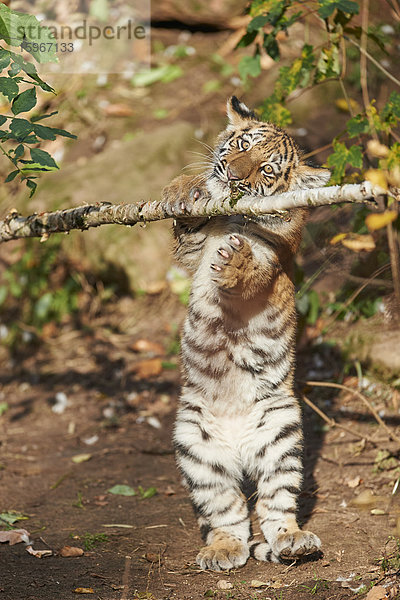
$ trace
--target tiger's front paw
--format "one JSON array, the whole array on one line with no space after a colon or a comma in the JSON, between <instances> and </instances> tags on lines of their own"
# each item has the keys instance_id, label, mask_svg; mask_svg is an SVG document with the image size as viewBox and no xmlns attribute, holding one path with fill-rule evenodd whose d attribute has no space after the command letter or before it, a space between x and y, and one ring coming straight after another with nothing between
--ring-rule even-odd
<instances>
[{"instance_id":1,"label":"tiger's front paw","mask_svg":"<svg viewBox=\"0 0 400 600\"><path fill-rule=\"evenodd\" d=\"M252 251L250 245L240 235L232 234L226 239L226 243L219 248L211 265L212 275L212 280L221 288L227 289L234 288L244 280L245 274L252 262Z\"/></svg>"},{"instance_id":2,"label":"tiger's front paw","mask_svg":"<svg viewBox=\"0 0 400 600\"><path fill-rule=\"evenodd\" d=\"M284 559L293 559L300 558L306 555L312 554L320 550L321 545L321 541L313 532L298 530L296 531L280 534L273 545L273 550L275 554Z\"/></svg>"},{"instance_id":3,"label":"tiger's front paw","mask_svg":"<svg viewBox=\"0 0 400 600\"><path fill-rule=\"evenodd\" d=\"M205 185L196 185L196 177L192 177L185 175L183 175L176 178L162 190L162 201L166 206L167 211L173 216L175 215L180 216L184 213L190 216L194 203L206 198L208 195Z\"/></svg>"},{"instance_id":4,"label":"tiger's front paw","mask_svg":"<svg viewBox=\"0 0 400 600\"><path fill-rule=\"evenodd\" d=\"M238 540L231 538L227 538L223 540L216 541L209 545L202 548L197 556L196 561L201 569L207 570L208 569L216 571L226 570L241 567L246 563L249 556L249 550L248 545Z\"/></svg>"}]
</instances>

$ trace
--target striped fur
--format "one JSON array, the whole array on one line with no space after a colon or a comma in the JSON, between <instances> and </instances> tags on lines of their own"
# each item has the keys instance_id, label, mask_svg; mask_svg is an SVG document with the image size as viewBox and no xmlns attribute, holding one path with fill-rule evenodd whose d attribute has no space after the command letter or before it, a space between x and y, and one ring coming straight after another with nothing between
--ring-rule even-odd
<instances>
[{"instance_id":1,"label":"striped fur","mask_svg":"<svg viewBox=\"0 0 400 600\"><path fill-rule=\"evenodd\" d=\"M174 434L177 462L189 491L206 546L198 554L197 561L201 568L219 570L244 565L250 554L259 560L279 561L283 557L295 558L319 549L320 541L316 535L299 529L296 520L296 502L302 483L302 433L300 408L293 392L294 349L296 321L293 283L291 279L292 260L300 241L306 211L296 209L286 218L271 216L251 220L241 217L215 217L211 219L184 219L177 222L175 228L177 258L194 274L189 306L182 337L182 360L185 380L178 409ZM308 166L302 161L300 152L290 136L274 125L257 121L254 114L235 98L228 102L229 125L218 139L211 168L202 184L195 179L183 176L174 181L164 192L164 200L173 203L194 202L205 193L215 196L226 196L232 181L241 192L268 195L298 188L322 185L329 179L329 171ZM243 487L244 479L252 481L256 489L255 507L265 542L256 545L251 539L248 502Z\"/></svg>"}]
</instances>

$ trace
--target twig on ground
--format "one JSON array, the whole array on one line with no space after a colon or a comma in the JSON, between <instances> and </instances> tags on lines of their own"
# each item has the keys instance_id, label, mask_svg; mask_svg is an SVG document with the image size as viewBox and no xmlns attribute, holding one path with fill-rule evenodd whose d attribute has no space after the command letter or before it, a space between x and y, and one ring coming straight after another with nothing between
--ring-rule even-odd
<instances>
[{"instance_id":1,"label":"twig on ground","mask_svg":"<svg viewBox=\"0 0 400 600\"><path fill-rule=\"evenodd\" d=\"M123 590L121 600L128 600L128 599L130 595L130 587L129 583L130 577L130 571L132 562L132 558L130 555L126 555L125 558L125 564L123 576L122 580Z\"/></svg>"},{"instance_id":2,"label":"twig on ground","mask_svg":"<svg viewBox=\"0 0 400 600\"><path fill-rule=\"evenodd\" d=\"M340 424L334 419L329 417L310 400L303 394L302 399L314 412L316 412L332 429L336 427L343 430L360 439L363 439L377 446L377 442L367 435L361 433L349 427ZM308 384L309 382L305 382Z\"/></svg>"},{"instance_id":3,"label":"twig on ground","mask_svg":"<svg viewBox=\"0 0 400 600\"><path fill-rule=\"evenodd\" d=\"M234 202L230 197L214 199L209 196L196 201L189 212L185 209L175 209L163 201L152 201L133 204L123 204L113 205L106 202L46 213L36 214L22 218L15 209L0 223L0 242L27 237L40 237L45 242L52 233L67 232L74 229L83 230L105 224L119 224L131 226L139 222L145 223L169 218L208 217L239 214L249 216L260 216L297 208L306 208L343 203L368 202L385 193L379 186L372 185L368 180L360 184L350 184L303 190L298 190L268 197L245 196Z\"/></svg>"},{"instance_id":4,"label":"twig on ground","mask_svg":"<svg viewBox=\"0 0 400 600\"><path fill-rule=\"evenodd\" d=\"M327 387L334 388L343 390L351 393L361 400L368 409L380 426L384 429L391 439L395 441L400 445L400 439L384 422L375 409L366 397L357 390L351 388L342 384L328 382L308 381L303 382L308 386ZM363 436L367 441L372 441L372 438L367 439L367 436ZM349 431L355 435L353 430L349 429ZM342 428L344 426L339 426ZM316 409L317 407L313 408Z\"/></svg>"}]
</instances>

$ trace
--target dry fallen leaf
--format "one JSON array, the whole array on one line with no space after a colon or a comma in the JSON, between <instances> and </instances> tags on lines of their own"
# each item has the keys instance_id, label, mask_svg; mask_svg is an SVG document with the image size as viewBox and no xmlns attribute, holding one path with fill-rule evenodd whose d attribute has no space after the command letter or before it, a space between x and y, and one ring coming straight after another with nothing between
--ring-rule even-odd
<instances>
[{"instance_id":1,"label":"dry fallen leaf","mask_svg":"<svg viewBox=\"0 0 400 600\"><path fill-rule=\"evenodd\" d=\"M383 228L390 223L396 220L397 216L397 212L388 210L382 213L372 213L366 216L365 222L367 226L370 231L374 231Z\"/></svg>"},{"instance_id":2,"label":"dry fallen leaf","mask_svg":"<svg viewBox=\"0 0 400 600\"><path fill-rule=\"evenodd\" d=\"M162 562L160 554L152 553L154 552L147 552L144 556L144 557L148 562L155 563L160 563Z\"/></svg>"},{"instance_id":3,"label":"dry fallen leaf","mask_svg":"<svg viewBox=\"0 0 400 600\"><path fill-rule=\"evenodd\" d=\"M159 375L162 371L162 362L159 358L150 359L141 361L137 363L133 366L132 371L135 372L138 377L144 379L150 377Z\"/></svg>"},{"instance_id":4,"label":"dry fallen leaf","mask_svg":"<svg viewBox=\"0 0 400 600\"><path fill-rule=\"evenodd\" d=\"M147 294L152 295L157 295L159 294L167 288L167 282L165 281L154 281L156 282L151 282L144 286L144 290Z\"/></svg>"},{"instance_id":5,"label":"dry fallen leaf","mask_svg":"<svg viewBox=\"0 0 400 600\"><path fill-rule=\"evenodd\" d=\"M359 506L363 508L371 506L376 505L378 500L378 497L374 495L372 491L368 489L361 491L358 496L351 500L351 505Z\"/></svg>"},{"instance_id":6,"label":"dry fallen leaf","mask_svg":"<svg viewBox=\"0 0 400 600\"><path fill-rule=\"evenodd\" d=\"M270 582L269 587L270 587L274 589L279 589L285 586L283 580L279 579L273 580L275 581Z\"/></svg>"},{"instance_id":7,"label":"dry fallen leaf","mask_svg":"<svg viewBox=\"0 0 400 600\"><path fill-rule=\"evenodd\" d=\"M94 590L91 588L90 588L79 587L74 590L74 593L85 594L94 594Z\"/></svg>"},{"instance_id":8,"label":"dry fallen leaf","mask_svg":"<svg viewBox=\"0 0 400 600\"><path fill-rule=\"evenodd\" d=\"M168 496L173 495L176 493L173 487L169 485L166 489L165 488L164 494Z\"/></svg>"},{"instance_id":9,"label":"dry fallen leaf","mask_svg":"<svg viewBox=\"0 0 400 600\"><path fill-rule=\"evenodd\" d=\"M132 115L133 111L131 107L126 104L120 103L113 104L109 104L105 107L104 111L106 116L119 117L128 117Z\"/></svg>"},{"instance_id":10,"label":"dry fallen leaf","mask_svg":"<svg viewBox=\"0 0 400 600\"><path fill-rule=\"evenodd\" d=\"M344 98L339 98L335 100L335 104L338 109L342 112L348 113L349 111L349 105L350 103L351 110L355 112L353 113L358 113L361 109L359 103L353 99L349 97L349 102Z\"/></svg>"},{"instance_id":11,"label":"dry fallen leaf","mask_svg":"<svg viewBox=\"0 0 400 600\"><path fill-rule=\"evenodd\" d=\"M145 339L139 339L131 345L131 349L135 352L143 352L150 353L156 355L164 355L165 353L163 346L161 344Z\"/></svg>"},{"instance_id":12,"label":"dry fallen leaf","mask_svg":"<svg viewBox=\"0 0 400 600\"><path fill-rule=\"evenodd\" d=\"M385 598L386 598L386 590L383 586L377 585L379 586L375 586L370 590L365 598L365 600L381 600Z\"/></svg>"},{"instance_id":13,"label":"dry fallen leaf","mask_svg":"<svg viewBox=\"0 0 400 600\"><path fill-rule=\"evenodd\" d=\"M251 579L250 586L248 587L254 588L269 587L271 583L272 582L264 582L259 580L253 579L252 581Z\"/></svg>"},{"instance_id":14,"label":"dry fallen leaf","mask_svg":"<svg viewBox=\"0 0 400 600\"><path fill-rule=\"evenodd\" d=\"M77 464L88 461L89 460L92 458L92 455L87 453L85 454L79 454L72 457L72 461Z\"/></svg>"},{"instance_id":15,"label":"dry fallen leaf","mask_svg":"<svg viewBox=\"0 0 400 600\"><path fill-rule=\"evenodd\" d=\"M364 174L364 178L369 181L374 185L378 186L384 190L388 190L388 184L387 180L386 173L380 169L368 169Z\"/></svg>"},{"instance_id":16,"label":"dry fallen leaf","mask_svg":"<svg viewBox=\"0 0 400 600\"><path fill-rule=\"evenodd\" d=\"M338 233L340 234L336 234L330 241L330 245L334 245L346 238L347 234L345 233Z\"/></svg>"},{"instance_id":17,"label":"dry fallen leaf","mask_svg":"<svg viewBox=\"0 0 400 600\"><path fill-rule=\"evenodd\" d=\"M385 158L388 156L389 152L389 148L385 145L374 139L372 139L367 142L367 149L368 153L377 158Z\"/></svg>"},{"instance_id":18,"label":"dry fallen leaf","mask_svg":"<svg viewBox=\"0 0 400 600\"><path fill-rule=\"evenodd\" d=\"M17 529L13 530L5 531L0 531L0 542L7 542L12 545L23 542L25 543L29 543L29 534L27 530L23 529Z\"/></svg>"},{"instance_id":19,"label":"dry fallen leaf","mask_svg":"<svg viewBox=\"0 0 400 600\"><path fill-rule=\"evenodd\" d=\"M351 233L345 238L341 240L342 245L353 251L357 252L364 251L372 251L375 247L375 242L370 234L359 234Z\"/></svg>"},{"instance_id":20,"label":"dry fallen leaf","mask_svg":"<svg viewBox=\"0 0 400 600\"><path fill-rule=\"evenodd\" d=\"M350 479L346 480L346 483L349 488L355 488L360 484L361 480L360 476L357 476L352 479Z\"/></svg>"},{"instance_id":21,"label":"dry fallen leaf","mask_svg":"<svg viewBox=\"0 0 400 600\"><path fill-rule=\"evenodd\" d=\"M83 549L77 547L65 546L60 550L59 554L63 557L78 557L83 555L84 553Z\"/></svg>"},{"instance_id":22,"label":"dry fallen leaf","mask_svg":"<svg viewBox=\"0 0 400 600\"><path fill-rule=\"evenodd\" d=\"M231 589L233 588L233 584L226 580L222 579L217 582L217 588L221 590L226 590Z\"/></svg>"},{"instance_id":23,"label":"dry fallen leaf","mask_svg":"<svg viewBox=\"0 0 400 600\"><path fill-rule=\"evenodd\" d=\"M51 550L36 550L31 547L33 546L27 546L26 550L32 555L40 559L47 556L51 556L53 553L53 551Z\"/></svg>"}]
</instances>

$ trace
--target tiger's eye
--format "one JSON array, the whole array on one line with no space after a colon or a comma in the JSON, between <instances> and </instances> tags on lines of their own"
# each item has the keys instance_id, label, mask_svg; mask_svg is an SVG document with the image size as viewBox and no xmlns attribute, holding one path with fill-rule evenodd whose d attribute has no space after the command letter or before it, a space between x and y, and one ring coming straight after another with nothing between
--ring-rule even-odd
<instances>
[{"instance_id":1,"label":"tiger's eye","mask_svg":"<svg viewBox=\"0 0 400 600\"><path fill-rule=\"evenodd\" d=\"M242 139L239 139L238 142L238 146L240 150L245 150L249 149L250 145L250 142L246 140Z\"/></svg>"},{"instance_id":2,"label":"tiger's eye","mask_svg":"<svg viewBox=\"0 0 400 600\"><path fill-rule=\"evenodd\" d=\"M273 169L271 165L264 165L261 170L266 174L270 174L273 173Z\"/></svg>"}]
</instances>

